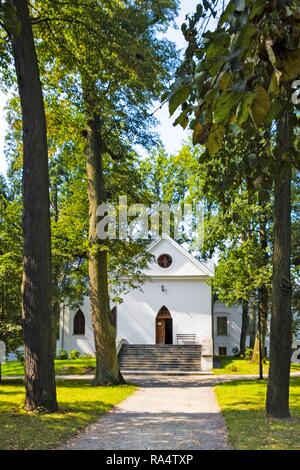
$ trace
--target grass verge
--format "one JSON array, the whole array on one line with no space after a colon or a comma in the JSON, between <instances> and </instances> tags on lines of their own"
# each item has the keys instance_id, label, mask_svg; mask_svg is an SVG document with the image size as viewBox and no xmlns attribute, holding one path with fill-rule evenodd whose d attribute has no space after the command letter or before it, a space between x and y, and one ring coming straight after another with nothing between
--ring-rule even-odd
<instances>
[{"instance_id":1,"label":"grass verge","mask_svg":"<svg viewBox=\"0 0 300 470\"><path fill-rule=\"evenodd\" d=\"M300 390L300 378L291 378L290 397L290 406L292 418L285 420L277 420L266 417L265 410L266 382L254 381L238 381L219 384L216 387L217 398L225 418L228 430L230 441L236 449L243 450L300 450L300 404L299 400Z\"/></svg>"},{"instance_id":2,"label":"grass verge","mask_svg":"<svg viewBox=\"0 0 300 470\"><path fill-rule=\"evenodd\" d=\"M104 387L92 387L89 382L81 381L60 381L57 385L57 395L60 408L58 412L49 414L35 412L31 413L25 412L23 407L24 399L24 386L21 380L15 381L10 380L0 383L0 450L53 449L97 419L105 412L134 392L135 386L127 385Z\"/></svg>"},{"instance_id":3,"label":"grass verge","mask_svg":"<svg viewBox=\"0 0 300 470\"><path fill-rule=\"evenodd\" d=\"M235 375L252 374L254 375L259 373L259 368L258 364L254 364L250 361L242 358L236 357L219 357L221 367L212 369L215 375L230 374ZM291 366L291 372L300 372L300 364L293 363ZM269 363L268 361L263 365L264 374L267 374L269 369Z\"/></svg>"},{"instance_id":4,"label":"grass verge","mask_svg":"<svg viewBox=\"0 0 300 470\"><path fill-rule=\"evenodd\" d=\"M66 359L68 360L55 360L55 370L57 375L83 375L87 373L93 374L96 361L95 358L79 358L74 360ZM24 375L24 369L21 363L17 361L9 361L2 365L2 376L9 376Z\"/></svg>"}]
</instances>

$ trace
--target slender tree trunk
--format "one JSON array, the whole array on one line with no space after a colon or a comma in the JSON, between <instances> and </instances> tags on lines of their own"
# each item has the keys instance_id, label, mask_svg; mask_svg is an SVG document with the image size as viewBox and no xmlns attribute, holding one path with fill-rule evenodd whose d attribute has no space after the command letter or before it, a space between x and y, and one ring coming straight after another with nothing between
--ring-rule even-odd
<instances>
[{"instance_id":1,"label":"slender tree trunk","mask_svg":"<svg viewBox=\"0 0 300 470\"><path fill-rule=\"evenodd\" d=\"M246 341L248 329L249 321L249 303L247 300L243 300L242 303L242 323L240 341L240 355L244 355L246 347Z\"/></svg>"},{"instance_id":2,"label":"slender tree trunk","mask_svg":"<svg viewBox=\"0 0 300 470\"><path fill-rule=\"evenodd\" d=\"M89 266L90 300L96 352L96 372L94 380L95 385L115 384L120 382L121 378L119 374L117 352L116 351L116 331L113 325L109 303L108 280L107 253L107 245L106 241L98 239L96 230L98 218L96 214L98 206L106 201L105 192L103 170L103 143L101 135L101 121L99 115L95 114L93 102L90 97L95 95L90 83L89 86L84 87L84 96L88 127L87 136L88 140L87 153L87 166L89 213Z\"/></svg>"},{"instance_id":3,"label":"slender tree trunk","mask_svg":"<svg viewBox=\"0 0 300 470\"><path fill-rule=\"evenodd\" d=\"M250 301L249 312L249 320L250 340L250 348L254 348L255 341L256 335L256 309L255 302L252 298Z\"/></svg>"},{"instance_id":4,"label":"slender tree trunk","mask_svg":"<svg viewBox=\"0 0 300 470\"><path fill-rule=\"evenodd\" d=\"M268 415L277 418L286 418L290 416L289 409L289 390L292 335L291 291L290 270L291 242L291 167L289 150L292 139L292 127L289 114L286 112L278 125L277 168L277 173L275 177L274 214L274 240L272 302L270 363L270 367L267 392L266 410Z\"/></svg>"},{"instance_id":5,"label":"slender tree trunk","mask_svg":"<svg viewBox=\"0 0 300 470\"><path fill-rule=\"evenodd\" d=\"M61 305L59 299L54 299L52 306L52 352L54 359L56 355L56 347L59 334L60 314ZM55 278L54 280L55 284L57 281ZM53 287L56 288L56 286Z\"/></svg>"},{"instance_id":6,"label":"slender tree trunk","mask_svg":"<svg viewBox=\"0 0 300 470\"><path fill-rule=\"evenodd\" d=\"M60 313L61 308L60 289L59 283L60 279L60 267L58 263L52 263L52 342L53 356L56 357L56 350L57 340L59 335ZM50 188L50 194L51 206L53 210L53 217L56 224L59 219L58 196L58 190L56 185L54 184L53 188Z\"/></svg>"},{"instance_id":7,"label":"slender tree trunk","mask_svg":"<svg viewBox=\"0 0 300 470\"><path fill-rule=\"evenodd\" d=\"M249 323L249 301L244 299L242 301L242 321L240 339L240 355L244 355L246 347L246 342L247 334ZM243 241L245 242L248 240L250 231L249 232L249 228L243 233Z\"/></svg>"},{"instance_id":8,"label":"slender tree trunk","mask_svg":"<svg viewBox=\"0 0 300 470\"><path fill-rule=\"evenodd\" d=\"M262 284L258 291L258 327L257 329L252 362L258 363L261 355L261 359L265 358L265 343L267 332L268 312L269 294L267 284ZM260 245L263 252L262 262L261 267L263 268L268 266L269 258L267 251L268 244L267 227L266 202L270 201L270 195L268 189L262 188L259 193L258 198L258 202L262 212L261 216L262 218L259 229L260 239Z\"/></svg>"},{"instance_id":9,"label":"slender tree trunk","mask_svg":"<svg viewBox=\"0 0 300 470\"><path fill-rule=\"evenodd\" d=\"M261 326L261 333L257 325L257 328L255 340L254 349L252 360L253 363L258 363L259 361L260 335L261 337L261 344L262 358L265 358L266 354L265 353L265 342L267 331L268 309L268 301L269 295L267 286L263 284L258 290L258 315L260 320L256 323Z\"/></svg>"},{"instance_id":10,"label":"slender tree trunk","mask_svg":"<svg viewBox=\"0 0 300 470\"><path fill-rule=\"evenodd\" d=\"M11 32L10 36L17 77L22 110L23 128L23 199L24 269L22 289L23 295L23 324L25 351L25 371L26 405L27 410L33 410L41 407L47 410L52 411L57 409L54 364L52 352L52 319L51 296L51 254L50 231L49 190L47 141L46 123L41 85L39 77L39 72L27 0L12 0L11 4L15 9L18 28Z\"/></svg>"}]
</instances>

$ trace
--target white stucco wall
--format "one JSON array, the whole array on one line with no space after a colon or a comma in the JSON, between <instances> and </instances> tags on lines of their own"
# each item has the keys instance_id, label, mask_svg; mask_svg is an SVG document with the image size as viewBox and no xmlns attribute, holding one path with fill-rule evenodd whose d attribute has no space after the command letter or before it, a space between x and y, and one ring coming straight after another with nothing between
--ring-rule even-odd
<instances>
[{"instance_id":1,"label":"white stucco wall","mask_svg":"<svg viewBox=\"0 0 300 470\"><path fill-rule=\"evenodd\" d=\"M216 301L214 304L214 350L215 355L218 355L219 351L219 347L226 347L228 356L234 355L233 351L234 347L239 349L240 343L240 337L242 321L242 308L240 304L237 304L231 307L226 307L221 301ZM226 316L227 320L228 336L217 336L217 318L219 315L221 317Z\"/></svg>"},{"instance_id":2,"label":"white stucco wall","mask_svg":"<svg viewBox=\"0 0 300 470\"><path fill-rule=\"evenodd\" d=\"M211 288L203 280L154 279L143 285L142 290L134 290L124 296L124 302L117 307L117 334L118 338L125 338L129 343L136 344L155 344L155 320L158 313L162 306L167 307L170 312L173 319L173 343L176 344L176 334L196 334L199 343L206 338L211 338L212 332L211 309ZM162 290L162 284L164 287L164 293Z\"/></svg>"},{"instance_id":3,"label":"white stucco wall","mask_svg":"<svg viewBox=\"0 0 300 470\"><path fill-rule=\"evenodd\" d=\"M77 309L71 311L67 306L62 310L60 320L60 333L58 342L57 349L64 349L68 351L74 349L78 350L82 354L94 354L94 340L93 331L90 312L90 304L89 299L90 298L86 297L82 306L80 307L85 317L85 335L73 335L73 322Z\"/></svg>"}]
</instances>

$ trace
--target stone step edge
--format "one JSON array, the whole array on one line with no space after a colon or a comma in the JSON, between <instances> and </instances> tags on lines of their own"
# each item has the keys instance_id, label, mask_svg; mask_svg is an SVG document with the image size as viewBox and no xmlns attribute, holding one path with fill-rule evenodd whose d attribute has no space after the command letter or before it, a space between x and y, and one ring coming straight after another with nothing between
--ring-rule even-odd
<instances>
[{"instance_id":1,"label":"stone step edge","mask_svg":"<svg viewBox=\"0 0 300 470\"><path fill-rule=\"evenodd\" d=\"M121 369L121 373L125 375L169 375L180 376L189 375L193 376L194 375L198 376L205 375L213 375L213 373L208 371L187 371L157 370L135 370Z\"/></svg>"}]
</instances>

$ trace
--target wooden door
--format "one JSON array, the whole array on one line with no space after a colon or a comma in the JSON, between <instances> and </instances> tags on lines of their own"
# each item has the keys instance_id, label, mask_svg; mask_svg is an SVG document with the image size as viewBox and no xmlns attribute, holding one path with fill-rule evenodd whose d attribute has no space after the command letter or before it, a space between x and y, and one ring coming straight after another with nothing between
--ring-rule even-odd
<instances>
[{"instance_id":1,"label":"wooden door","mask_svg":"<svg viewBox=\"0 0 300 470\"><path fill-rule=\"evenodd\" d=\"M172 344L172 317L168 309L164 306L163 306L158 313L156 319L156 344Z\"/></svg>"},{"instance_id":2,"label":"wooden door","mask_svg":"<svg viewBox=\"0 0 300 470\"><path fill-rule=\"evenodd\" d=\"M156 344L165 344L165 320L163 319L157 318L156 321Z\"/></svg>"}]
</instances>

